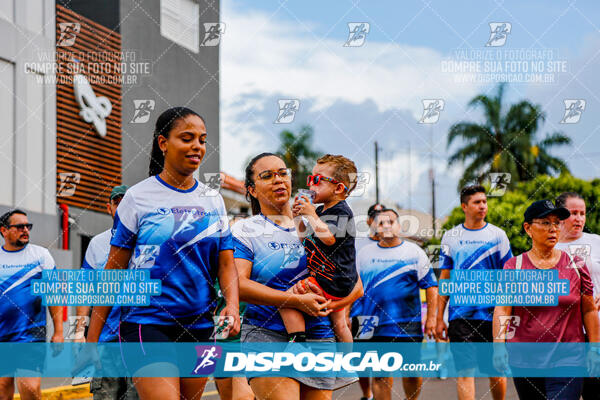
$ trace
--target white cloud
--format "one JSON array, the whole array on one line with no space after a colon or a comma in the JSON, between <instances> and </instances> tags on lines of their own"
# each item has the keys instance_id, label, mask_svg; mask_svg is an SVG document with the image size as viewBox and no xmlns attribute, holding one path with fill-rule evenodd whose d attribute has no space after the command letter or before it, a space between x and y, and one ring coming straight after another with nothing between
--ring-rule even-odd
<instances>
[{"instance_id":1,"label":"white cloud","mask_svg":"<svg viewBox=\"0 0 600 400\"><path fill-rule=\"evenodd\" d=\"M300 25L295 21L281 20L277 15L271 18L269 14L255 11L239 13L232 1L223 2L222 19L228 26L221 43L221 95L223 108L227 108L243 93L283 94L296 98L312 97L317 99L316 107L324 108L339 98L356 104L372 98L381 111L391 108L410 109L417 118L421 113L421 99L436 96L464 104L464 100L472 96L474 86L454 83L450 74L442 74L440 68L443 55L432 49L401 44L370 41L368 36L364 47L343 47L345 38L329 38L322 40L306 30L306 24Z\"/></svg>"},{"instance_id":2,"label":"white cloud","mask_svg":"<svg viewBox=\"0 0 600 400\"><path fill-rule=\"evenodd\" d=\"M338 151L360 159L359 170L373 161L365 158L372 150L359 150L358 146L371 146L375 136L390 130L389 111L400 112L407 109L410 127L394 128L410 139L395 138L394 148L401 150L407 140L415 140L415 145L424 146L416 137L422 130L416 122L422 115L422 98L444 98L447 106L461 109L478 90L474 84L455 84L452 74L442 74L440 65L444 55L433 49L403 44L375 42L367 38L365 46L358 48L342 47L346 37L320 39L294 21L258 11L240 12L233 1L226 1L222 3L221 19L228 26L221 42L220 80L221 84L221 169L235 176L242 176L245 161L251 156L263 151L274 151L278 145L277 132L290 126L272 125L278 113L276 98L300 99L300 110L312 118L303 121L317 127L325 125L341 125L341 119L354 119L356 115L340 115L340 109L331 106L340 105L351 112L368 113L369 127L361 130L345 129L346 138L341 137L338 129L318 130L319 136L316 141L317 147L333 137L344 140ZM428 159L413 153L411 191L398 183L397 177L387 179L382 175L381 188L387 195L407 207L409 193L413 194L413 208L419 209L420 199L428 198ZM455 195L456 171L446 171L445 159L435 159L435 169L453 182L448 185L447 198ZM398 169L407 164L406 153L398 152L382 163L382 171ZM367 102L375 106L368 108L349 107ZM374 198L374 178L367 189ZM439 135L445 129L438 126Z\"/></svg>"}]
</instances>

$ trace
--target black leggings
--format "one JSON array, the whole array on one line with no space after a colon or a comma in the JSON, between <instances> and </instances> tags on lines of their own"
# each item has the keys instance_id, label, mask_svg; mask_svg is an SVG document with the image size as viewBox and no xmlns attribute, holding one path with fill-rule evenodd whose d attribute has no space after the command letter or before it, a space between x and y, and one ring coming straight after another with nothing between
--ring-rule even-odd
<instances>
[{"instance_id":1,"label":"black leggings","mask_svg":"<svg viewBox=\"0 0 600 400\"><path fill-rule=\"evenodd\" d=\"M519 398L523 400L579 400L583 389L583 378L570 378L548 377L522 378L515 377L513 379Z\"/></svg>"}]
</instances>

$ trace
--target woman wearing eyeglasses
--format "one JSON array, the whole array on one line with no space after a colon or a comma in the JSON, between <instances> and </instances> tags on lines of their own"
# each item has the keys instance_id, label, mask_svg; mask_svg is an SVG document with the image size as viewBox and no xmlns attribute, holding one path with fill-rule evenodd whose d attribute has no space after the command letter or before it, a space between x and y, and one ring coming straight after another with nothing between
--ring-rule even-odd
<instances>
[{"instance_id":1,"label":"woman wearing eyeglasses","mask_svg":"<svg viewBox=\"0 0 600 400\"><path fill-rule=\"evenodd\" d=\"M288 342L286 330L278 311L281 307L291 307L306 313L307 338L312 341L333 342L334 337L328 315L330 311L326 309L330 302L324 297L316 293L296 294L288 289L307 275L305 251L296 231L289 201L292 189L291 172L280 157L271 153L262 153L252 159L246 168L245 183L248 198L251 203L253 216L238 222L232 228L235 250L234 255L240 282L240 299L248 303L242 329L242 342ZM293 399L329 399L335 384L335 377L318 378L308 377L289 378L285 377L255 377L250 380L251 388L258 399L284 400Z\"/></svg>"},{"instance_id":2,"label":"woman wearing eyeglasses","mask_svg":"<svg viewBox=\"0 0 600 400\"><path fill-rule=\"evenodd\" d=\"M570 293L559 297L559 304L555 306L496 306L493 319L494 342L513 342L548 343L571 342L584 343L584 327L591 342L600 345L599 322L593 298L593 287L588 270L584 262L578 257L571 258L569 254L555 248L560 235L560 221L569 217L569 211L563 207L556 207L549 199L532 203L525 212L523 227L532 241L532 247L529 251L507 261L503 269L520 269L557 270L559 279L568 279ZM514 377L514 383L520 399L555 399L574 400L579 399L582 388L583 378L564 378L560 377L532 378ZM516 351L510 353L510 367L514 376L521 376L534 368L541 368L545 370L560 368L575 368L587 365L584 352L571 351L567 354L547 351L543 354L535 353L532 346L532 352ZM507 352L495 347L494 364L498 370L506 370L508 358ZM593 345L587 361L595 374L598 347ZM514 322L510 327L511 335L507 335L507 319Z\"/></svg>"}]
</instances>

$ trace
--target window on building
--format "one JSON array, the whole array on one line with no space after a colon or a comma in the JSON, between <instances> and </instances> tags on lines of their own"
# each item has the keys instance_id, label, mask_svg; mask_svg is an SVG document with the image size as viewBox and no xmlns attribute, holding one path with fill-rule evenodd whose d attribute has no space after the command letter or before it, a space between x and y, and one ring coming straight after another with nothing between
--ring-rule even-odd
<instances>
[{"instance_id":1,"label":"window on building","mask_svg":"<svg viewBox=\"0 0 600 400\"><path fill-rule=\"evenodd\" d=\"M197 53L199 52L199 6L197 2L192 0L161 0L161 14L160 25L161 35L169 39L187 49Z\"/></svg>"}]
</instances>

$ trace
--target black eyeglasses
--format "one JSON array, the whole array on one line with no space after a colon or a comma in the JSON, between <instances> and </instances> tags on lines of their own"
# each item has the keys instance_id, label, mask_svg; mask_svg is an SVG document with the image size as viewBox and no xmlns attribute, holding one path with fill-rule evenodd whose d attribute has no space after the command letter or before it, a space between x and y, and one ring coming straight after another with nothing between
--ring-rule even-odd
<instances>
[{"instance_id":1,"label":"black eyeglasses","mask_svg":"<svg viewBox=\"0 0 600 400\"><path fill-rule=\"evenodd\" d=\"M26 227L29 231L32 229L33 225L32 223L29 223L25 224L16 224L8 225L7 228L9 229L14 227L15 228L18 230L24 230Z\"/></svg>"}]
</instances>

